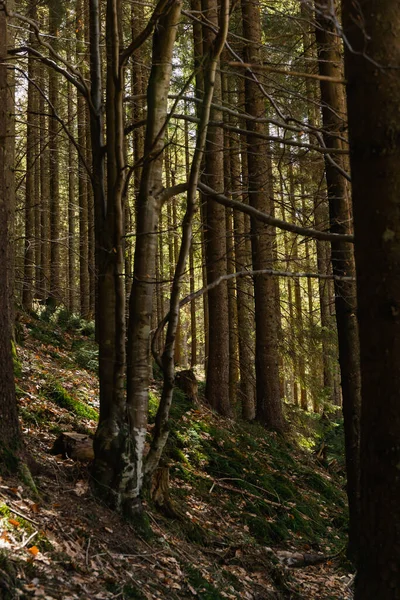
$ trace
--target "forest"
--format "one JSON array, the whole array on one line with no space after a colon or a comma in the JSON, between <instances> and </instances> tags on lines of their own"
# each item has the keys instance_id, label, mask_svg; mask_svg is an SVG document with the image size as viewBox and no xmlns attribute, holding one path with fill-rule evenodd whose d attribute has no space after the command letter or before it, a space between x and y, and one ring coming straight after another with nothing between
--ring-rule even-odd
<instances>
[{"instance_id":1,"label":"forest","mask_svg":"<svg viewBox=\"0 0 400 600\"><path fill-rule=\"evenodd\" d=\"M395 0L102 0L0 0L0 598L195 598L400 600L400 285L400 7Z\"/></svg>"}]
</instances>

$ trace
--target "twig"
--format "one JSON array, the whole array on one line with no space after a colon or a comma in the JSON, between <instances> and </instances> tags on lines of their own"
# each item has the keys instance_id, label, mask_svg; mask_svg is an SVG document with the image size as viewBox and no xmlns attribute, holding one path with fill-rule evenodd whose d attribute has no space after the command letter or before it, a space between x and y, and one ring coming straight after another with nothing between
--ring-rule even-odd
<instances>
[{"instance_id":1,"label":"twig","mask_svg":"<svg viewBox=\"0 0 400 600\"><path fill-rule=\"evenodd\" d=\"M11 506L6 502L5 501L6 506L10 509L10 511L19 516L25 520L30 522L36 526L39 526L39 524L35 521L29 517L22 513L18 511Z\"/></svg>"},{"instance_id":2,"label":"twig","mask_svg":"<svg viewBox=\"0 0 400 600\"><path fill-rule=\"evenodd\" d=\"M19 546L19 549L21 549L25 547L38 533L38 531L36 531L28 537L28 539Z\"/></svg>"},{"instance_id":3,"label":"twig","mask_svg":"<svg viewBox=\"0 0 400 600\"><path fill-rule=\"evenodd\" d=\"M89 556L89 552L91 541L91 537L89 537L87 546L86 550L86 554L85 558L86 566L88 569Z\"/></svg>"}]
</instances>

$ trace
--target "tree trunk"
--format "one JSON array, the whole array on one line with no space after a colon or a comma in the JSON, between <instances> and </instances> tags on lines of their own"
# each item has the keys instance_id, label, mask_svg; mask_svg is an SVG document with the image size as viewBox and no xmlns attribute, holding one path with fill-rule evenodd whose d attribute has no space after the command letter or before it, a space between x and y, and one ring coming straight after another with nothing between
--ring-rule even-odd
<instances>
[{"instance_id":1,"label":"tree trunk","mask_svg":"<svg viewBox=\"0 0 400 600\"><path fill-rule=\"evenodd\" d=\"M207 363L206 386L205 395L211 406L221 414L225 416L232 416L232 407L229 395L229 333L227 284L225 282L208 292L208 339L209 343ZM215 280L226 273L226 241L225 208L210 200L206 200L205 211L205 232L204 236L206 260L207 284L211 284ZM223 129L218 126L211 126L208 130L205 154L205 173L202 181L216 191L223 191L224 187L223 144ZM202 9L208 23L216 27L218 23L218 11L217 0L202 0ZM203 54L209 52L214 42L216 34L208 25L203 28ZM215 76L214 93L214 103L221 104L221 76L218 71ZM212 107L211 114L211 121L222 121L221 111Z\"/></svg>"},{"instance_id":2,"label":"tree trunk","mask_svg":"<svg viewBox=\"0 0 400 600\"><path fill-rule=\"evenodd\" d=\"M60 232L61 225L60 194L60 175L59 130L59 124L55 118L49 116L49 153L50 157L49 180L50 204L50 286L49 295L52 301L56 304L62 300L61 291L61 271ZM63 10L56 0L49 1L49 34L52 39L52 46L56 51L58 48L58 29L61 23L63 14ZM58 73L54 69L50 69L49 74L49 99L56 112L59 106L59 90L60 82Z\"/></svg>"},{"instance_id":3,"label":"tree trunk","mask_svg":"<svg viewBox=\"0 0 400 600\"><path fill-rule=\"evenodd\" d=\"M400 62L400 13L396 0L372 0L355 3L343 0L343 21L346 38L345 51L355 236L355 252L357 272L357 293L361 356L362 396L361 427L361 506L355 599L360 600L398 600L400 596L400 578L398 566L400 562L400 508L399 504L400 490L400 423L399 400L400 378L400 338L398 329L400 320L400 280L397 274L400 261L400 222L399 199L400 173L400 123L399 118L400 84L397 68Z\"/></svg>"},{"instance_id":4,"label":"tree trunk","mask_svg":"<svg viewBox=\"0 0 400 600\"><path fill-rule=\"evenodd\" d=\"M272 277L259 275L254 280L256 340L256 418L267 427L282 432L285 428L281 404L279 378L278 357L277 321L275 295L275 284ZM269 167L267 157L268 145L254 134L260 132L265 133L265 125L256 121L248 121L247 128L249 191L249 204L259 210L270 213L270 201L268 195L271 184L268 180ZM260 7L257 0L251 3L242 0L243 32L245 40L244 57L246 62L255 65L262 63L260 52L261 40L261 24ZM252 220L252 241L253 269L273 268L273 228ZM247 113L256 118L265 117L265 99L259 86L251 74L247 74L245 85L245 101Z\"/></svg>"},{"instance_id":5,"label":"tree trunk","mask_svg":"<svg viewBox=\"0 0 400 600\"><path fill-rule=\"evenodd\" d=\"M79 281L80 303L80 314L85 319L89 319L90 307L89 253L88 228L88 207L87 203L88 195L88 174L83 163L82 158L80 158L78 168L79 175L78 180L79 216ZM76 5L76 43L77 61L78 65L84 58L85 54L84 39L85 41L84 27L88 27L88 23L84 21L84 13L82 0L77 0ZM77 100L78 136L78 142L81 153L85 159L87 155L86 140L86 102L80 93Z\"/></svg>"},{"instance_id":6,"label":"tree trunk","mask_svg":"<svg viewBox=\"0 0 400 600\"><path fill-rule=\"evenodd\" d=\"M50 276L49 253L49 239L50 235L49 230L49 160L47 142L47 128L45 112L45 99L40 93L38 106L40 117L39 144L40 159L40 255L41 275L39 287L39 296L43 299L47 298L48 294ZM39 79L38 83L43 93L46 93L46 72L43 65L39 63Z\"/></svg>"},{"instance_id":7,"label":"tree trunk","mask_svg":"<svg viewBox=\"0 0 400 600\"><path fill-rule=\"evenodd\" d=\"M349 543L349 555L355 555L358 536L357 529L359 515L359 448L360 390L361 386L358 329L356 317L357 304L355 284L351 281L341 281L335 278L335 304L338 335L345 436L347 476L347 489L350 518ZM318 52L319 71L322 76L341 77L341 50L334 23L329 13L330 3L325 0L316 0L316 36ZM325 146L343 150L343 144L339 136L344 132L346 115L343 87L328 80L320 81ZM326 177L328 194L331 232L345 234L350 232L349 196L346 181L339 171L330 161L326 160ZM332 271L334 275L355 275L353 248L349 244L339 241L331 242ZM342 155L336 155L335 160L343 169L347 166Z\"/></svg>"},{"instance_id":8,"label":"tree trunk","mask_svg":"<svg viewBox=\"0 0 400 600\"><path fill-rule=\"evenodd\" d=\"M32 307L34 292L35 246L36 242L35 235L35 162L37 118L36 115L36 89L34 83L36 70L35 66L36 62L32 56L28 56L28 78L27 120L26 139L26 165L25 188L25 240L24 263L24 277L22 297L22 306L27 311L31 311ZM36 17L36 7L31 4L29 8L29 15L34 21ZM31 45L35 36L32 32L29 37Z\"/></svg>"},{"instance_id":9,"label":"tree trunk","mask_svg":"<svg viewBox=\"0 0 400 600\"><path fill-rule=\"evenodd\" d=\"M14 167L13 160L13 152L9 142L14 143L14 139L10 140L6 138L9 131L8 120L10 116L8 109L10 105L9 95L13 93L8 87L7 46L8 39L7 30L7 19L5 11L0 11L0 379L1 383L0 406L0 464L10 458L10 452L18 451L21 442L15 391L11 343L11 333L9 293L9 243L10 201L14 192L10 187L11 180L11 172Z\"/></svg>"}]
</instances>

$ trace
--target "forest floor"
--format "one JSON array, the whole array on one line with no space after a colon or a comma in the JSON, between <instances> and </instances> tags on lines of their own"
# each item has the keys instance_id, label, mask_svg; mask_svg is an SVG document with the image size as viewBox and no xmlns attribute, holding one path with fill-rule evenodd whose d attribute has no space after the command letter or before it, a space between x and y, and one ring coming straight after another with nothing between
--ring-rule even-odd
<instances>
[{"instance_id":1,"label":"forest floor","mask_svg":"<svg viewBox=\"0 0 400 600\"><path fill-rule=\"evenodd\" d=\"M21 315L15 366L20 417L26 448L32 458L33 483L24 470L0 477L0 599L35 598L68 600L77 599L242 599L247 600L290 599L347 600L352 598L352 570L345 558L347 515L345 501L342 429L340 423L286 407L291 433L285 441L255 425L219 418L203 403L195 407L179 392L175 393L171 433L163 466L169 468L171 498L179 517L169 518L147 504L144 520L135 526L124 521L93 497L89 489L90 465L87 461L75 461L49 452L61 431L94 434L98 402L98 383L96 373L96 347L91 338L92 328L78 319L60 315L46 322ZM157 406L159 385L155 379L150 399L150 431Z\"/></svg>"}]
</instances>

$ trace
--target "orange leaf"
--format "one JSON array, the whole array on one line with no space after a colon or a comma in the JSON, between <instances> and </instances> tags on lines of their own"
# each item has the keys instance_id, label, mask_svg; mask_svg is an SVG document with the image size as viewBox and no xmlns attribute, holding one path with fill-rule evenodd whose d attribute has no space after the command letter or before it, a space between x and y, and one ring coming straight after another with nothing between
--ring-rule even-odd
<instances>
[{"instance_id":1,"label":"orange leaf","mask_svg":"<svg viewBox=\"0 0 400 600\"><path fill-rule=\"evenodd\" d=\"M39 550L37 546L33 546L29 548L28 547L28 552L34 556L38 556L37 555L39 552Z\"/></svg>"},{"instance_id":2,"label":"orange leaf","mask_svg":"<svg viewBox=\"0 0 400 600\"><path fill-rule=\"evenodd\" d=\"M16 527L19 527L20 525L19 521L16 520L12 518L8 519L8 522L12 525Z\"/></svg>"}]
</instances>

